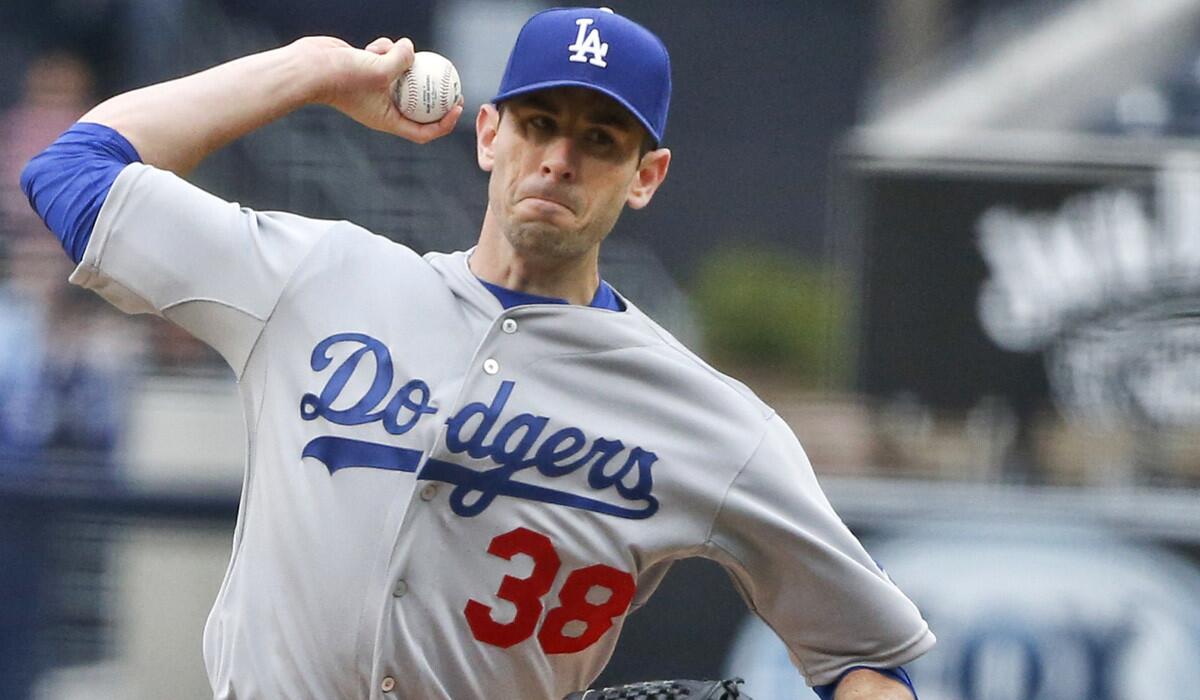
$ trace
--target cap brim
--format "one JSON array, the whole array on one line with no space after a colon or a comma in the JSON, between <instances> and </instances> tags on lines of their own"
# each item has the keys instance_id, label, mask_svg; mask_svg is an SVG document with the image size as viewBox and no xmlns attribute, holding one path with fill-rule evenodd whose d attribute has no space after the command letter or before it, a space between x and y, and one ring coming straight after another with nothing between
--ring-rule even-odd
<instances>
[{"instance_id":1,"label":"cap brim","mask_svg":"<svg viewBox=\"0 0 1200 700\"><path fill-rule=\"evenodd\" d=\"M559 87L580 87L587 88L608 96L621 105L647 130L654 142L655 149L659 146L661 139L660 135L656 133L650 122L625 99L613 91L589 82L580 80L560 79L525 85L506 92L501 93L492 98L491 103L495 104L519 96L543 90Z\"/></svg>"}]
</instances>

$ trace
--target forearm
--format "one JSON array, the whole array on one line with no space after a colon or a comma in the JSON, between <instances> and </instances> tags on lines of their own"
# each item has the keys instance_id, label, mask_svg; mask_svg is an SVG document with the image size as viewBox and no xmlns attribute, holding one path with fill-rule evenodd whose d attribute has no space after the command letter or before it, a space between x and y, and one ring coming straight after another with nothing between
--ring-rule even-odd
<instances>
[{"instance_id":1,"label":"forearm","mask_svg":"<svg viewBox=\"0 0 1200 700\"><path fill-rule=\"evenodd\" d=\"M910 689L898 681L867 669L860 669L851 672L844 677L838 685L833 700L913 700L914 696Z\"/></svg>"},{"instance_id":2,"label":"forearm","mask_svg":"<svg viewBox=\"0 0 1200 700\"><path fill-rule=\"evenodd\" d=\"M208 155L236 139L304 105L317 101L324 77L317 57L294 44L234 60L196 74L124 93L107 100L86 113L80 121L104 124L116 130L131 142L146 163L182 174L192 169Z\"/></svg>"}]
</instances>

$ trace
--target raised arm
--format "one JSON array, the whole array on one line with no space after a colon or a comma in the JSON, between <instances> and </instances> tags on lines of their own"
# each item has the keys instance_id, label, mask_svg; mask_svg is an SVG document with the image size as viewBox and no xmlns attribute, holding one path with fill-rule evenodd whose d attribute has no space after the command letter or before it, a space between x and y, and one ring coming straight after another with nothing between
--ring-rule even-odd
<instances>
[{"instance_id":1,"label":"raised arm","mask_svg":"<svg viewBox=\"0 0 1200 700\"><path fill-rule=\"evenodd\" d=\"M462 109L458 106L436 124L422 125L403 118L391 100L391 84L412 64L412 42L376 39L364 51L333 38L304 38L285 47L242 58L193 75L122 94L100 104L25 166L20 183L30 202L78 266L70 281L94 290L124 311L161 314L217 349L237 372L241 372L292 271L329 230L331 223L282 213L258 213L222 200L178 178L226 143L307 104L328 104L369 127L422 143L450 132Z\"/></svg>"},{"instance_id":2,"label":"raised arm","mask_svg":"<svg viewBox=\"0 0 1200 700\"><path fill-rule=\"evenodd\" d=\"M438 122L423 125L404 118L391 100L391 85L412 64L414 49L408 38L395 42L382 37L360 50L339 39L328 37L305 37L283 47L240 58L188 76L120 94L89 110L79 121L99 123L115 129L134 146L143 162L184 175L211 153L238 138L305 105L320 104L331 106L365 125L421 144L449 133L462 111L459 105Z\"/></svg>"}]
</instances>

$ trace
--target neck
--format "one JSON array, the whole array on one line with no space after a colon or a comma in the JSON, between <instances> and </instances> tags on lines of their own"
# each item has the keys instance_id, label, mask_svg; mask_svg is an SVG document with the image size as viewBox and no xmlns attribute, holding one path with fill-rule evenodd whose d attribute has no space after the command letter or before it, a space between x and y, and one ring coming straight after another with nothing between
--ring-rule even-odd
<instances>
[{"instance_id":1,"label":"neck","mask_svg":"<svg viewBox=\"0 0 1200 700\"><path fill-rule=\"evenodd\" d=\"M469 266L473 274L488 282L515 291L549 297L561 298L573 304L586 305L591 302L599 285L598 258L598 245L577 256L550 259L525 253L513 247L495 220L489 207L486 213L479 241L469 260Z\"/></svg>"}]
</instances>

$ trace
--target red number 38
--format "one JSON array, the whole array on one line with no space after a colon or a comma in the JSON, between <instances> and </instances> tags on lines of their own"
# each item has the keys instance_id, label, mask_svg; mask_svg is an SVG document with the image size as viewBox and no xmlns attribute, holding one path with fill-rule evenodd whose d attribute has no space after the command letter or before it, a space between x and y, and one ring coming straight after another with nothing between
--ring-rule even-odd
<instances>
[{"instance_id":1,"label":"red number 38","mask_svg":"<svg viewBox=\"0 0 1200 700\"><path fill-rule=\"evenodd\" d=\"M504 648L510 647L532 636L544 609L542 600L551 590L561 565L561 561L550 539L546 535L521 527L495 537L490 543L487 552L508 561L518 554L528 555L534 562L533 571L524 579L505 575L495 596L514 604L517 612L511 621L502 623L493 620L491 607L472 599L467 602L464 613L474 637L480 641ZM596 564L571 571L559 591L559 606L550 610L537 633L538 642L546 654L576 653L592 645L614 625L614 620L628 610L636 589L633 575L606 565ZM596 587L609 591L607 599L600 603L589 602L587 595ZM567 635L568 624L577 621L583 624L583 630L574 635Z\"/></svg>"}]
</instances>

